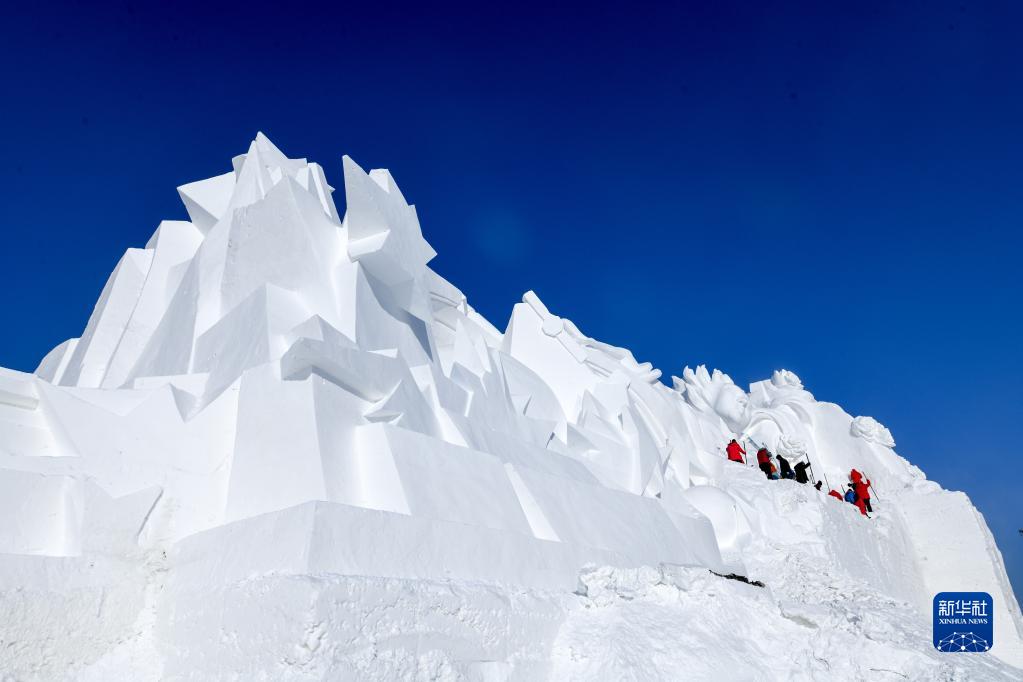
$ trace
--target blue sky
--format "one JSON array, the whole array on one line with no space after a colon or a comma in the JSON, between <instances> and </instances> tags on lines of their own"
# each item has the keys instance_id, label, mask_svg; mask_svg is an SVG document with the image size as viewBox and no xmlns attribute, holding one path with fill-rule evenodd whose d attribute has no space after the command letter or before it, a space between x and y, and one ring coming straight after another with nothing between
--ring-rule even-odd
<instances>
[{"instance_id":1,"label":"blue sky","mask_svg":"<svg viewBox=\"0 0 1023 682\"><path fill-rule=\"evenodd\" d=\"M0 50L5 69L0 107L0 222L3 226L0 365L30 371L50 347L81 332L104 282L125 247L143 245L160 219L185 217L173 187L225 171L259 129L291 155L317 159L340 187L340 154L348 153L365 167L389 167L420 213L425 233L440 255L432 264L500 328L528 288L590 335L629 348L670 375L698 362L722 369L744 384L783 366L797 372L819 399L838 402L853 414L873 415L892 429L901 453L946 487L968 491L996 534L1018 592L1023 592L1023 541L1015 475L1023 417L1019 267L1023 213L1023 45L1018 38L1023 6L1017 3L857 3L841 10L828 3L706 3L551 6L530 3L402 6L228 5L58 4L6 8Z\"/></svg>"}]
</instances>

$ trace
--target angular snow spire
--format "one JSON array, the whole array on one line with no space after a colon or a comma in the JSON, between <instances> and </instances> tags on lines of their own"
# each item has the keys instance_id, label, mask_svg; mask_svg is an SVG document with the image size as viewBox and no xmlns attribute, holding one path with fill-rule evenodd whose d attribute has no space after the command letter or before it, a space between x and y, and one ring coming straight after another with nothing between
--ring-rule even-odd
<instances>
[{"instance_id":1,"label":"angular snow spire","mask_svg":"<svg viewBox=\"0 0 1023 682\"><path fill-rule=\"evenodd\" d=\"M208 179L185 184L177 188L180 197L185 206L191 222L205 235L223 215L228 208L235 186L236 180L234 172L230 172Z\"/></svg>"},{"instance_id":2,"label":"angular snow spire","mask_svg":"<svg viewBox=\"0 0 1023 682\"><path fill-rule=\"evenodd\" d=\"M346 155L343 159L347 208L345 222L348 232L348 253L351 260L361 263L373 277L386 285L395 304L425 322L430 319L428 288L423 280L426 272L426 264L437 254L423 237L415 208L407 204L388 171L376 170L368 174Z\"/></svg>"},{"instance_id":3,"label":"angular snow spire","mask_svg":"<svg viewBox=\"0 0 1023 682\"><path fill-rule=\"evenodd\" d=\"M368 174L346 154L343 163L348 210L346 217L349 233L349 253L356 259L375 253L381 256L368 259L374 261L381 279L388 283L398 283L412 278L437 254L423 237L415 208L408 204L388 171L384 169L375 169Z\"/></svg>"}]
</instances>

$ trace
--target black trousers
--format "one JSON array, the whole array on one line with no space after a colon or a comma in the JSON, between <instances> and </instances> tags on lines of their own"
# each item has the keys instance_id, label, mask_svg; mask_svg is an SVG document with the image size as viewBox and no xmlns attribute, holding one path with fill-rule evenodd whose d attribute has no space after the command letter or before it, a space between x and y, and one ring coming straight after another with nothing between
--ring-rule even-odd
<instances>
[{"instance_id":1,"label":"black trousers","mask_svg":"<svg viewBox=\"0 0 1023 682\"><path fill-rule=\"evenodd\" d=\"M769 463L760 463L759 468L764 472L766 477L770 479L771 472Z\"/></svg>"},{"instance_id":2,"label":"black trousers","mask_svg":"<svg viewBox=\"0 0 1023 682\"><path fill-rule=\"evenodd\" d=\"M864 498L863 500L866 510L871 513L873 512L871 505L870 498Z\"/></svg>"}]
</instances>

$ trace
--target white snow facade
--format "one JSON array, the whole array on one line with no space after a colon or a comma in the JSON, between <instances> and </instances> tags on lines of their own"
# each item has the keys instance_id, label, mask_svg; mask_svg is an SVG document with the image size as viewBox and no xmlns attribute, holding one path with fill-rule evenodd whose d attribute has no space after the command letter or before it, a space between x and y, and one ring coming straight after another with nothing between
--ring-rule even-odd
<instances>
[{"instance_id":1,"label":"white snow facade","mask_svg":"<svg viewBox=\"0 0 1023 682\"><path fill-rule=\"evenodd\" d=\"M984 520L964 494L944 491L896 453L891 432L876 421L815 400L793 373L783 370L743 391L721 372L686 368L671 388L628 351L590 338L527 292L502 333L469 307L465 295L427 266L434 253L391 174L343 160L346 211L342 220L321 166L285 156L261 133L228 173L178 188L190 220L162 222L144 249L128 249L110 276L84 332L49 352L33 375L0 369L0 680L687 679L1023 679L1023 622L999 552ZM943 654L930 645L930 608L936 591L988 591L995 599L995 645L986 654ZM725 460L724 446L732 438L764 445L794 461L808 459L826 487L767 480L757 468ZM868 474L876 493L873 519L825 493L843 488L852 467ZM747 575L765 588L725 579L714 573Z\"/></svg>"}]
</instances>

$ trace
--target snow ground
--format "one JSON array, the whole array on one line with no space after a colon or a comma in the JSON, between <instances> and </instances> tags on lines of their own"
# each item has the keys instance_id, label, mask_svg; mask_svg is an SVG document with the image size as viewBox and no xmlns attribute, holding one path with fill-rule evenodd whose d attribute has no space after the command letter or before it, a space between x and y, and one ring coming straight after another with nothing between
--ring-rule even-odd
<instances>
[{"instance_id":1,"label":"snow ground","mask_svg":"<svg viewBox=\"0 0 1023 682\"><path fill-rule=\"evenodd\" d=\"M725 579L697 569L672 567L633 569L598 568L582 577L587 592L571 610L555 642L550 679L563 680L901 680L1020 680L1023 673L989 657L950 656L932 652L926 633L929 624L913 613L909 605L885 596L856 581L838 579L795 555L785 555L784 560L770 563L772 579L764 589Z\"/></svg>"},{"instance_id":2,"label":"snow ground","mask_svg":"<svg viewBox=\"0 0 1023 682\"><path fill-rule=\"evenodd\" d=\"M575 591L521 589L470 581L418 580L332 574L258 573L216 585L175 578L176 552L150 551L103 567L78 564L79 582L59 595L48 581L61 575L35 577L38 588L4 594L3 610L25 624L21 641L5 641L6 682L42 679L88 680L413 680L789 680L1023 680L1023 672L992 657L936 653L930 647L929 622L907 601L895 598L848 572L846 563L827 551L827 543L808 541L826 522L841 542L879 542L891 529L884 507L869 521L849 505L790 481L769 482L737 466L726 474L725 489L740 489L769 508L777 531L770 537L758 533L744 552L749 578L765 582L764 589L718 576L705 568L668 565L627 568L586 566ZM65 626L57 633L48 626L60 613Z\"/></svg>"}]
</instances>

